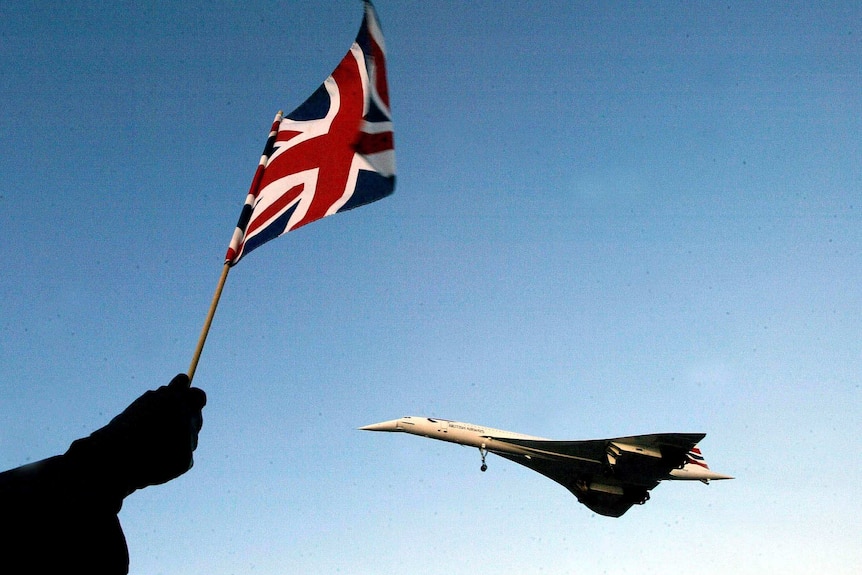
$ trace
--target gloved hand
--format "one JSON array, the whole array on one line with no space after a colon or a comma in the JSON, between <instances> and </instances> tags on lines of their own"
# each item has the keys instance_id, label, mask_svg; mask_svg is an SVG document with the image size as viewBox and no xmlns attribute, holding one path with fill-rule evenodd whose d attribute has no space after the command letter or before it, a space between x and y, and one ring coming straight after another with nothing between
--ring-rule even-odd
<instances>
[{"instance_id":1,"label":"gloved hand","mask_svg":"<svg viewBox=\"0 0 862 575\"><path fill-rule=\"evenodd\" d=\"M103 495L117 495L122 498L140 488L164 483L188 471L193 465L192 453L197 447L199 432L202 426L202 409L206 403L206 394L200 389L191 387L188 376L180 373L167 385L145 393L106 425L86 438L75 441L65 456L84 468L96 488L104 489Z\"/></svg>"}]
</instances>

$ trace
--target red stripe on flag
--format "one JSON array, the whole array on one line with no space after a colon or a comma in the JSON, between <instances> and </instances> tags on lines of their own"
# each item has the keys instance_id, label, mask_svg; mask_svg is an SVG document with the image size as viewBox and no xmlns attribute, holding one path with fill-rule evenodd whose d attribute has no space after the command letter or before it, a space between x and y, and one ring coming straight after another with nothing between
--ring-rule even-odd
<instances>
[{"instance_id":1,"label":"red stripe on flag","mask_svg":"<svg viewBox=\"0 0 862 575\"><path fill-rule=\"evenodd\" d=\"M363 133L355 145L355 151L360 154L364 155L368 155L385 151L392 150L394 145L392 132L385 132L377 134L371 134Z\"/></svg>"},{"instance_id":2,"label":"red stripe on flag","mask_svg":"<svg viewBox=\"0 0 862 575\"><path fill-rule=\"evenodd\" d=\"M287 130L283 130L278 132L277 141L284 142L288 141L294 137L299 135L304 132Z\"/></svg>"},{"instance_id":3,"label":"red stripe on flag","mask_svg":"<svg viewBox=\"0 0 862 575\"><path fill-rule=\"evenodd\" d=\"M298 184L284 193L274 202L252 220L249 224L246 234L246 238L254 233L258 229L290 204L300 195L304 188L305 184Z\"/></svg>"}]
</instances>

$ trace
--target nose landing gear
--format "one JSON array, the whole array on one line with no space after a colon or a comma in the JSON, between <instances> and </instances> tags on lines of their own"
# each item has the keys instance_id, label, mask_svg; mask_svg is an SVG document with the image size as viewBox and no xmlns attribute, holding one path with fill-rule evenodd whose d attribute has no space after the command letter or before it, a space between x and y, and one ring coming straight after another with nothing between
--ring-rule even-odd
<instances>
[{"instance_id":1,"label":"nose landing gear","mask_svg":"<svg viewBox=\"0 0 862 575\"><path fill-rule=\"evenodd\" d=\"M488 467L485 461L485 460L487 453L487 448L486 450L484 443L479 449L481 457L482 463L480 469L483 473L486 471Z\"/></svg>"}]
</instances>

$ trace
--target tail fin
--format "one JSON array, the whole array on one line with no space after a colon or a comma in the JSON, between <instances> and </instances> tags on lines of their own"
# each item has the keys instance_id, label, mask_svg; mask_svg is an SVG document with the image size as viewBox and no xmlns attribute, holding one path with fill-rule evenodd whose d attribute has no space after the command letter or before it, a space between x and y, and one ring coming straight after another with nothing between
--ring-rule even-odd
<instances>
[{"instance_id":1,"label":"tail fin","mask_svg":"<svg viewBox=\"0 0 862 575\"><path fill-rule=\"evenodd\" d=\"M708 470L709 467L705 460L699 447L696 445L687 453L685 465L696 465Z\"/></svg>"},{"instance_id":2,"label":"tail fin","mask_svg":"<svg viewBox=\"0 0 862 575\"><path fill-rule=\"evenodd\" d=\"M698 480L706 484L711 480L732 479L732 477L711 471L703 456L699 447L695 444L686 455L685 461L681 468L670 471L670 479L687 480Z\"/></svg>"}]
</instances>

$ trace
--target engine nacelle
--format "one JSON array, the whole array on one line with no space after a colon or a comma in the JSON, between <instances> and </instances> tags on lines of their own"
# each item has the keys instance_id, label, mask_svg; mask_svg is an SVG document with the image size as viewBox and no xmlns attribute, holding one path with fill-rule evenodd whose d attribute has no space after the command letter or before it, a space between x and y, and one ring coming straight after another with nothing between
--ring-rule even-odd
<instances>
[{"instance_id":1,"label":"engine nacelle","mask_svg":"<svg viewBox=\"0 0 862 575\"><path fill-rule=\"evenodd\" d=\"M615 466L620 458L632 455L638 455L652 458L661 459L662 455L659 449L648 447L628 444L620 442L609 442L606 450L607 462L611 470Z\"/></svg>"}]
</instances>

